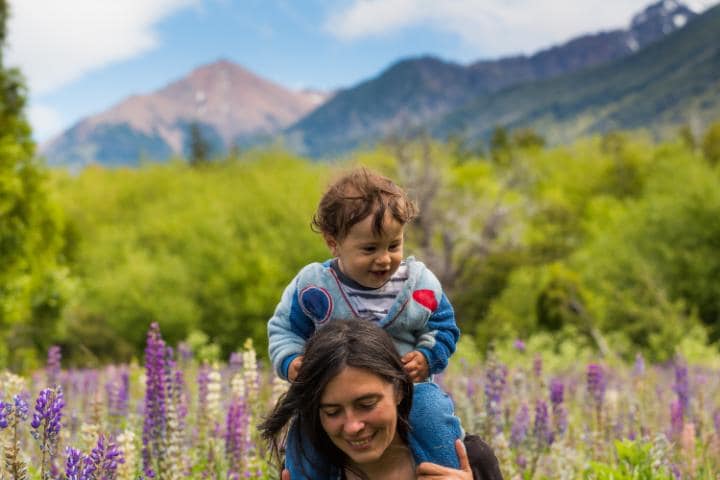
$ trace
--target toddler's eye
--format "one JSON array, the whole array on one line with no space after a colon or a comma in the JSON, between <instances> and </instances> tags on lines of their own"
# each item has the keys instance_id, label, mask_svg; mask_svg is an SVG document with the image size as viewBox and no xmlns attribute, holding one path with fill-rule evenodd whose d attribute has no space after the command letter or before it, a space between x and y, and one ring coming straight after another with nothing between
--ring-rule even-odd
<instances>
[{"instance_id":1,"label":"toddler's eye","mask_svg":"<svg viewBox=\"0 0 720 480\"><path fill-rule=\"evenodd\" d=\"M365 246L367 247L363 247L362 250L367 253L373 253L375 251L375 247L369 246Z\"/></svg>"}]
</instances>

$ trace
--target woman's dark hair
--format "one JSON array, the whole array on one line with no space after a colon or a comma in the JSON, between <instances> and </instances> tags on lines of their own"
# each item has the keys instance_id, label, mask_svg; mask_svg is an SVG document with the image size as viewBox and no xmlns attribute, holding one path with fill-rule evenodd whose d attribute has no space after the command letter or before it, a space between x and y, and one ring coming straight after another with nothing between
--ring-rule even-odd
<instances>
[{"instance_id":1,"label":"woman's dark hair","mask_svg":"<svg viewBox=\"0 0 720 480\"><path fill-rule=\"evenodd\" d=\"M299 454L308 462L313 463L301 446L307 441L322 458L322 465L313 465L317 472L328 472L346 467L343 461L345 454L332 443L321 424L319 405L326 385L346 367L363 369L394 385L396 393L402 396L397 408L397 432L406 443L409 429L408 417L411 408L413 387L412 382L404 371L400 356L388 333L369 321L360 320L332 321L317 331L307 342L301 367L296 378L285 395L280 398L272 412L259 427L262 437L270 442L271 450L279 460L282 433L292 420L296 423L294 433L298 436L293 443L299 447Z\"/></svg>"}]
</instances>

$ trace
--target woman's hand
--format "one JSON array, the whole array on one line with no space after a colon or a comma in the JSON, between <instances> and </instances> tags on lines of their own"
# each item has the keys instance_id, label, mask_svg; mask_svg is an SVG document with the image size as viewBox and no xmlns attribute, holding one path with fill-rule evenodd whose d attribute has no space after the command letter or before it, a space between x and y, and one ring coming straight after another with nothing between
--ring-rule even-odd
<instances>
[{"instance_id":1,"label":"woman's hand","mask_svg":"<svg viewBox=\"0 0 720 480\"><path fill-rule=\"evenodd\" d=\"M457 452L460 465L460 470L442 466L427 462L421 463L416 470L417 480L428 480L432 479L439 480L472 480L473 476L466 450L463 441L458 438L455 443L456 452ZM283 480L289 480L289 476L287 479L283 478Z\"/></svg>"}]
</instances>

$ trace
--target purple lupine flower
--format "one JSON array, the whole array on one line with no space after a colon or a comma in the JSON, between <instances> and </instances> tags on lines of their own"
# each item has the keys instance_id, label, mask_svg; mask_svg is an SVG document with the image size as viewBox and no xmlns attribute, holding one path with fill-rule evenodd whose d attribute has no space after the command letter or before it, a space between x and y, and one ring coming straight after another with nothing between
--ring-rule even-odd
<instances>
[{"instance_id":1,"label":"purple lupine flower","mask_svg":"<svg viewBox=\"0 0 720 480\"><path fill-rule=\"evenodd\" d=\"M13 396L13 403L0 401L0 429L9 428L7 426L16 425L18 421L23 421L27 419L28 415L28 406L24 399L19 395L17 394Z\"/></svg>"},{"instance_id":2,"label":"purple lupine flower","mask_svg":"<svg viewBox=\"0 0 720 480\"><path fill-rule=\"evenodd\" d=\"M525 471L527 467L528 463L527 458L522 454L518 454L517 458L516 459L516 464L521 471Z\"/></svg>"},{"instance_id":3,"label":"purple lupine flower","mask_svg":"<svg viewBox=\"0 0 720 480\"><path fill-rule=\"evenodd\" d=\"M31 427L39 434L37 431L43 425L46 437L56 437L60 430L61 425L62 411L64 404L61 386L56 388L47 388L42 390L36 401Z\"/></svg>"},{"instance_id":4,"label":"purple lupine flower","mask_svg":"<svg viewBox=\"0 0 720 480\"><path fill-rule=\"evenodd\" d=\"M107 442L104 435L100 433L96 447L93 448L90 454L84 460L80 480L114 480L116 476L116 472L118 463L123 463L123 459L121 453L113 442Z\"/></svg>"},{"instance_id":5,"label":"purple lupine flower","mask_svg":"<svg viewBox=\"0 0 720 480\"><path fill-rule=\"evenodd\" d=\"M249 428L245 402L243 398L235 397L230 404L226 420L226 433L225 438L226 442L226 455L228 464L233 472L237 472L241 465L242 459L246 449L245 440L245 435L247 428Z\"/></svg>"},{"instance_id":6,"label":"purple lupine flower","mask_svg":"<svg viewBox=\"0 0 720 480\"><path fill-rule=\"evenodd\" d=\"M15 412L16 418L23 421L27 419L29 411L29 407L27 402L23 399L21 395L17 394L13 396L13 400L15 408Z\"/></svg>"},{"instance_id":7,"label":"purple lupine flower","mask_svg":"<svg viewBox=\"0 0 720 480\"><path fill-rule=\"evenodd\" d=\"M517 351L521 352L525 352L526 348L526 345L524 341L518 338L513 342L513 346Z\"/></svg>"},{"instance_id":8,"label":"purple lupine flower","mask_svg":"<svg viewBox=\"0 0 720 480\"><path fill-rule=\"evenodd\" d=\"M61 427L62 409L64 405L62 389L59 385L52 388L47 388L41 391L36 401L33 417L31 424L33 437L39 442L42 455L40 471L41 471L41 478L44 480L51 475L47 468L52 467L57 447L59 434Z\"/></svg>"},{"instance_id":9,"label":"purple lupine flower","mask_svg":"<svg viewBox=\"0 0 720 480\"><path fill-rule=\"evenodd\" d=\"M720 437L720 409L715 409L713 417L715 430L718 437Z\"/></svg>"},{"instance_id":10,"label":"purple lupine flower","mask_svg":"<svg viewBox=\"0 0 720 480\"><path fill-rule=\"evenodd\" d=\"M517 448L526 438L529 427L530 419L528 407L526 403L522 403L516 414L511 430L510 443L512 447Z\"/></svg>"},{"instance_id":11,"label":"purple lupine flower","mask_svg":"<svg viewBox=\"0 0 720 480\"><path fill-rule=\"evenodd\" d=\"M167 349L160 333L159 325L155 322L151 324L148 334L145 355L146 386L143 434L142 438L143 444L143 466L146 476L154 477L153 461L159 459L162 455L162 440L165 436L166 428L166 395L165 374Z\"/></svg>"},{"instance_id":12,"label":"purple lupine flower","mask_svg":"<svg viewBox=\"0 0 720 480\"><path fill-rule=\"evenodd\" d=\"M637 377L644 375L645 369L645 362L644 358L642 354L638 352L636 355L633 370L633 375Z\"/></svg>"},{"instance_id":13,"label":"purple lupine flower","mask_svg":"<svg viewBox=\"0 0 720 480\"><path fill-rule=\"evenodd\" d=\"M183 371L177 368L174 373L174 378L173 385L177 407L179 426L180 430L185 430L185 422L188 412L188 397Z\"/></svg>"},{"instance_id":14,"label":"purple lupine flower","mask_svg":"<svg viewBox=\"0 0 720 480\"><path fill-rule=\"evenodd\" d=\"M502 411L501 404L503 391L506 384L507 370L505 366L497 362L492 355L488 362L486 374L486 381L484 387L486 410L489 419L498 433L502 428Z\"/></svg>"},{"instance_id":15,"label":"purple lupine flower","mask_svg":"<svg viewBox=\"0 0 720 480\"><path fill-rule=\"evenodd\" d=\"M558 379L552 379L550 387L550 397L552 408L553 418L553 422L555 429L555 435L560 436L566 432L568 424L567 416L567 412L563 404L564 400L564 385L562 381Z\"/></svg>"},{"instance_id":16,"label":"purple lupine flower","mask_svg":"<svg viewBox=\"0 0 720 480\"><path fill-rule=\"evenodd\" d=\"M682 405L679 400L675 400L670 404L671 427L671 438L679 438L682 432L683 428L683 412Z\"/></svg>"},{"instance_id":17,"label":"purple lupine flower","mask_svg":"<svg viewBox=\"0 0 720 480\"><path fill-rule=\"evenodd\" d=\"M533 428L533 435L537 443L538 448L541 450L553 442L553 437L552 433L550 430L549 425L548 410L546 402L542 400L538 400L536 403L535 412L535 418Z\"/></svg>"},{"instance_id":18,"label":"purple lupine flower","mask_svg":"<svg viewBox=\"0 0 720 480\"><path fill-rule=\"evenodd\" d=\"M550 397L551 403L554 407L563 403L564 397L564 385L562 381L558 379L552 379L550 386Z\"/></svg>"},{"instance_id":19,"label":"purple lupine flower","mask_svg":"<svg viewBox=\"0 0 720 480\"><path fill-rule=\"evenodd\" d=\"M4 429L8 427L8 417L12 412L12 406L1 401L0 402L0 429Z\"/></svg>"},{"instance_id":20,"label":"purple lupine flower","mask_svg":"<svg viewBox=\"0 0 720 480\"><path fill-rule=\"evenodd\" d=\"M232 367L237 368L241 368L242 366L242 354L239 352L232 352L229 359L229 365Z\"/></svg>"},{"instance_id":21,"label":"purple lupine flower","mask_svg":"<svg viewBox=\"0 0 720 480\"><path fill-rule=\"evenodd\" d=\"M542 357L538 354L536 354L533 361L533 371L537 379L541 379L542 378L543 366L543 362Z\"/></svg>"},{"instance_id":22,"label":"purple lupine flower","mask_svg":"<svg viewBox=\"0 0 720 480\"><path fill-rule=\"evenodd\" d=\"M61 368L61 351L59 346L54 345L49 348L48 352L46 368L47 385L52 387L58 384Z\"/></svg>"},{"instance_id":23,"label":"purple lupine flower","mask_svg":"<svg viewBox=\"0 0 720 480\"><path fill-rule=\"evenodd\" d=\"M118 373L116 370L114 377L106 383L105 387L107 395L108 409L108 414L113 417L120 418L127 416L129 409L129 374L124 367Z\"/></svg>"},{"instance_id":24,"label":"purple lupine flower","mask_svg":"<svg viewBox=\"0 0 720 480\"><path fill-rule=\"evenodd\" d=\"M474 376L468 374L463 376L466 381L466 398L470 399L474 398L477 389L477 385Z\"/></svg>"},{"instance_id":25,"label":"purple lupine flower","mask_svg":"<svg viewBox=\"0 0 720 480\"><path fill-rule=\"evenodd\" d=\"M187 342L180 342L177 347L179 358L183 364L187 363L192 359L193 353L191 348Z\"/></svg>"},{"instance_id":26,"label":"purple lupine flower","mask_svg":"<svg viewBox=\"0 0 720 480\"><path fill-rule=\"evenodd\" d=\"M606 388L606 380L604 371L601 365L597 364L589 364L587 370L587 383L588 391L595 404L598 409L602 406Z\"/></svg>"},{"instance_id":27,"label":"purple lupine flower","mask_svg":"<svg viewBox=\"0 0 720 480\"><path fill-rule=\"evenodd\" d=\"M65 472L66 480L80 480L80 468L82 463L83 457L80 451L71 447L66 447L66 461Z\"/></svg>"},{"instance_id":28,"label":"purple lupine flower","mask_svg":"<svg viewBox=\"0 0 720 480\"><path fill-rule=\"evenodd\" d=\"M682 416L684 419L689 413L689 394L688 371L687 366L679 362L675 364L675 383L673 386L673 391L677 394Z\"/></svg>"}]
</instances>

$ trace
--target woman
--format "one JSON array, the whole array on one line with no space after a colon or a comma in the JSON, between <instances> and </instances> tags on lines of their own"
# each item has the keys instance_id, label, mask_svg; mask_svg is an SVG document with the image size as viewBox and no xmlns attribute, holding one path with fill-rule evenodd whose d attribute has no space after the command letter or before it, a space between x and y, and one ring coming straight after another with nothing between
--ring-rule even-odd
<instances>
[{"instance_id":1,"label":"woman","mask_svg":"<svg viewBox=\"0 0 720 480\"><path fill-rule=\"evenodd\" d=\"M288 438L288 444L297 449L297 457L302 459L317 472L327 473L327 477L339 479L435 479L493 480L502 478L493 451L476 436L466 436L465 442L458 440L456 446L461 466L459 470L428 463L417 464L408 434L408 420L412 402L413 384L404 372L400 357L387 333L368 321L334 321L320 329L307 343L303 363L296 380L268 418L259 426L264 438L270 441L274 452L279 457L281 435L292 420L297 426L291 430L297 438ZM283 480L300 477L301 472L283 471ZM414 388L438 388L433 384L425 383ZM304 443L314 445L312 450L303 450Z\"/></svg>"}]
</instances>

